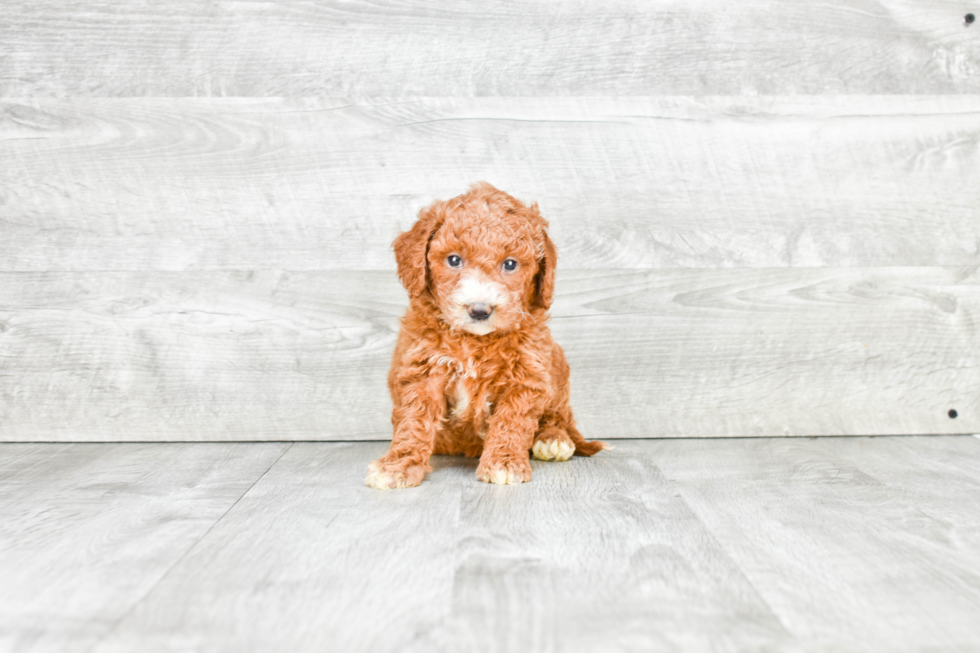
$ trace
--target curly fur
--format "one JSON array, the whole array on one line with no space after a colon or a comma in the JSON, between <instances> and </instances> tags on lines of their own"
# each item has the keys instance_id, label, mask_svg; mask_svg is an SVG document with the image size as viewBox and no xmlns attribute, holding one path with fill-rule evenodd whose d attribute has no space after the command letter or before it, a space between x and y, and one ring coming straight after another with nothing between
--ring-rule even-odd
<instances>
[{"instance_id":1,"label":"curly fur","mask_svg":"<svg viewBox=\"0 0 980 653\"><path fill-rule=\"evenodd\" d=\"M536 204L528 206L483 181L455 199L436 202L421 210L416 224L393 242L399 277L409 294L411 303L403 319L387 381L393 402L393 439L388 453L370 465L365 484L382 489L417 486L430 470L430 454L459 454L480 458L476 474L480 481L509 484L531 481L530 453L541 460L567 460L572 454L590 456L605 448L604 442L587 442L576 429L569 401L569 368L562 349L553 339L547 325L554 289L554 274L557 254ZM492 306L489 319L473 319L472 306ZM512 272L503 265L510 258L518 265ZM459 256L458 267L450 265L450 256Z\"/></svg>"}]
</instances>

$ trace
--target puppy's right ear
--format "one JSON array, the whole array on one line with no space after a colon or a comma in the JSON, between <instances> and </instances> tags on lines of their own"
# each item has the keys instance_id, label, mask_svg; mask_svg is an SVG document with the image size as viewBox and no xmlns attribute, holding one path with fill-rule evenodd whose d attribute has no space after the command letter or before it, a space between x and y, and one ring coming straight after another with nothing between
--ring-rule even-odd
<instances>
[{"instance_id":1,"label":"puppy's right ear","mask_svg":"<svg viewBox=\"0 0 980 653\"><path fill-rule=\"evenodd\" d=\"M551 308L555 282L555 268L557 261L557 251L546 230L542 230L543 239L542 248L543 255L538 264L539 269L535 279L535 286L534 305L546 309Z\"/></svg>"},{"instance_id":2,"label":"puppy's right ear","mask_svg":"<svg viewBox=\"0 0 980 653\"><path fill-rule=\"evenodd\" d=\"M417 221L409 231L403 233L394 240L393 247L396 259L398 275L403 285L408 291L411 298L416 298L425 290L427 283L427 253L429 243L442 222L442 212L438 210L440 205L436 204L421 210Z\"/></svg>"}]
</instances>

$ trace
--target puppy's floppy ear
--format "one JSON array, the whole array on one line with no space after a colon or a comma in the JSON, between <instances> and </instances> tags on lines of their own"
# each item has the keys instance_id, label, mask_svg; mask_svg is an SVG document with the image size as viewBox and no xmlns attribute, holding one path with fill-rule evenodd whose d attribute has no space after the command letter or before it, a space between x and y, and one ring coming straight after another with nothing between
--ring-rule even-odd
<instances>
[{"instance_id":1,"label":"puppy's floppy ear","mask_svg":"<svg viewBox=\"0 0 980 653\"><path fill-rule=\"evenodd\" d=\"M417 221L410 230L399 235L393 243L397 266L398 275L403 285L408 291L411 298L416 298L425 290L427 283L427 257L428 245L434 234L444 219L438 203L421 210Z\"/></svg>"},{"instance_id":2,"label":"puppy's floppy ear","mask_svg":"<svg viewBox=\"0 0 980 653\"><path fill-rule=\"evenodd\" d=\"M552 303L555 277L555 268L557 261L557 251L546 230L542 228L544 256L539 260L539 266L535 281L535 292L533 300L533 306L549 309Z\"/></svg>"}]
</instances>

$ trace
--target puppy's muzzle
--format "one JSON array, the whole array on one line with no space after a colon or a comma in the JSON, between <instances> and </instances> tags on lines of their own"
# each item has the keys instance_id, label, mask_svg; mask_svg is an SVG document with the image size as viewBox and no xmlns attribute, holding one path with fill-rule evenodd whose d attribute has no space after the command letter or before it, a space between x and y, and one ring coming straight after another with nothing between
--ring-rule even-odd
<instances>
[{"instance_id":1,"label":"puppy's muzzle","mask_svg":"<svg viewBox=\"0 0 980 653\"><path fill-rule=\"evenodd\" d=\"M466 308L469 315L472 319L479 321L483 321L489 318L493 311L493 307L491 305L484 303L476 303L472 304L468 304Z\"/></svg>"}]
</instances>

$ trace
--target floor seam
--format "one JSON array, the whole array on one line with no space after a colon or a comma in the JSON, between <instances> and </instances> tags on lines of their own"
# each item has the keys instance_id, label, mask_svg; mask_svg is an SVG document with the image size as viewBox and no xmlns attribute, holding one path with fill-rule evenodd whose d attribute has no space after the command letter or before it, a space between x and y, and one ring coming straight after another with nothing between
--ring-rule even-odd
<instances>
[{"instance_id":1,"label":"floor seam","mask_svg":"<svg viewBox=\"0 0 980 653\"><path fill-rule=\"evenodd\" d=\"M135 601L125 613L118 618L111 628L93 644L89 651L91 653L112 636L123 622L129 618L132 614L160 585L214 529L234 508L268 473L296 443L290 442L280 454L242 493L184 552L139 599Z\"/></svg>"}]
</instances>

